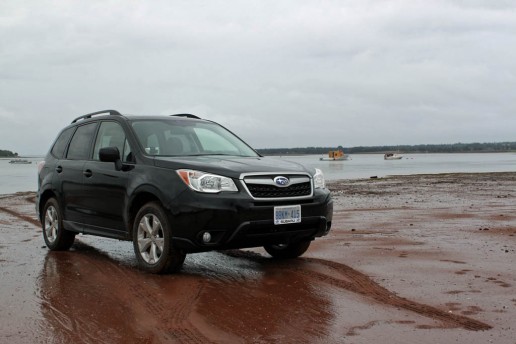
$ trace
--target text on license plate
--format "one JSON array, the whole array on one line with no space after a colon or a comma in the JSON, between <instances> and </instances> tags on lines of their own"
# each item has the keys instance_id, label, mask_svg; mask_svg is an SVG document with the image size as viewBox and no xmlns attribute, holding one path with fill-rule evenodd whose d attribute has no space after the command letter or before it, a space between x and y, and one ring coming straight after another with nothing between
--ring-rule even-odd
<instances>
[{"instance_id":1,"label":"text on license plate","mask_svg":"<svg viewBox=\"0 0 516 344\"><path fill-rule=\"evenodd\" d=\"M294 205L292 206L282 206L274 207L274 224L277 225L295 223L301 222L301 205Z\"/></svg>"}]
</instances>

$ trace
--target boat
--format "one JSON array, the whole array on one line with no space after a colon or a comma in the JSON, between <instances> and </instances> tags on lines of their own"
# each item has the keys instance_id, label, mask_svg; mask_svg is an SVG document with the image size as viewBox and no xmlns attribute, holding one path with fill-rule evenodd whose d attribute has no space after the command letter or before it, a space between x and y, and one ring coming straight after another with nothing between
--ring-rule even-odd
<instances>
[{"instance_id":1,"label":"boat","mask_svg":"<svg viewBox=\"0 0 516 344\"><path fill-rule=\"evenodd\" d=\"M398 160L402 159L402 155L400 155L396 153L388 153L384 154L384 160Z\"/></svg>"},{"instance_id":2,"label":"boat","mask_svg":"<svg viewBox=\"0 0 516 344\"><path fill-rule=\"evenodd\" d=\"M31 164L32 162L28 160L24 159L13 159L8 162L11 164Z\"/></svg>"},{"instance_id":3,"label":"boat","mask_svg":"<svg viewBox=\"0 0 516 344\"><path fill-rule=\"evenodd\" d=\"M349 156L345 154L342 150L333 150L328 152L328 157L321 157L320 160L323 161L341 161L348 160Z\"/></svg>"}]
</instances>

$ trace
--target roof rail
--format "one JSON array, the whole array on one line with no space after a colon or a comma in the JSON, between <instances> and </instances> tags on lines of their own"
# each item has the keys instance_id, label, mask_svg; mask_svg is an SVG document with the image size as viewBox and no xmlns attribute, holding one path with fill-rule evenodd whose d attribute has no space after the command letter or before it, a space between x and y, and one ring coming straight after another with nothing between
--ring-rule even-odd
<instances>
[{"instance_id":1,"label":"roof rail","mask_svg":"<svg viewBox=\"0 0 516 344\"><path fill-rule=\"evenodd\" d=\"M191 114L186 114L186 113L184 114L174 114L169 116L172 116L183 117L195 119L201 119L201 118L195 115Z\"/></svg>"},{"instance_id":2,"label":"roof rail","mask_svg":"<svg viewBox=\"0 0 516 344\"><path fill-rule=\"evenodd\" d=\"M106 114L108 113L110 115L123 116L118 111L114 110L102 110L104 111L100 111L80 116L73 120L72 123L74 123L80 120L84 120L92 117L93 116L101 114Z\"/></svg>"}]
</instances>

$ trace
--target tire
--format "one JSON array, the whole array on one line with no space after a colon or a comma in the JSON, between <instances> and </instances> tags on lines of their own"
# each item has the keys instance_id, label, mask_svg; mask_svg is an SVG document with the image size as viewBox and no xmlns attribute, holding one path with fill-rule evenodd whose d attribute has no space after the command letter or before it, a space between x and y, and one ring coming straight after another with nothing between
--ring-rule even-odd
<instances>
[{"instance_id":1,"label":"tire","mask_svg":"<svg viewBox=\"0 0 516 344\"><path fill-rule=\"evenodd\" d=\"M74 243L76 233L64 229L63 224L63 220L61 211L57 201L54 197L47 200L43 209L41 223L42 223L43 235L44 240L48 248L53 251L59 251L68 250Z\"/></svg>"},{"instance_id":2,"label":"tire","mask_svg":"<svg viewBox=\"0 0 516 344\"><path fill-rule=\"evenodd\" d=\"M265 245L264 248L273 258L282 259L289 259L296 258L300 256L307 251L310 245L311 241L309 239L304 241L293 242L286 244L281 244Z\"/></svg>"},{"instance_id":3,"label":"tire","mask_svg":"<svg viewBox=\"0 0 516 344\"><path fill-rule=\"evenodd\" d=\"M137 214L133 226L133 245L135 254L140 268L146 272L158 274L176 272L180 270L184 262L186 255L172 246L171 241L172 234L170 224L163 208L157 202L150 202L141 207Z\"/></svg>"}]
</instances>

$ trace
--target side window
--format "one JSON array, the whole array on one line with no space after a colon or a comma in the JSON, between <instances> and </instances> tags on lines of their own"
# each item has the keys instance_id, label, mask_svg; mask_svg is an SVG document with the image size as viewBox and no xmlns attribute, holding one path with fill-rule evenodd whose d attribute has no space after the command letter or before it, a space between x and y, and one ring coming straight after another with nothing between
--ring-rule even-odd
<instances>
[{"instance_id":1,"label":"side window","mask_svg":"<svg viewBox=\"0 0 516 344\"><path fill-rule=\"evenodd\" d=\"M152 122L145 122L136 122L132 125L140 143L146 154L153 155L162 155L162 149L165 144L166 139L163 135L164 130L166 129L167 125L166 123L160 121Z\"/></svg>"},{"instance_id":2,"label":"side window","mask_svg":"<svg viewBox=\"0 0 516 344\"><path fill-rule=\"evenodd\" d=\"M99 160L99 152L101 148L110 147L117 147L123 160L125 161L125 156L124 152L125 150L126 140L125 133L123 129L118 123L114 122L102 122L99 129L94 148L93 160Z\"/></svg>"},{"instance_id":3,"label":"side window","mask_svg":"<svg viewBox=\"0 0 516 344\"><path fill-rule=\"evenodd\" d=\"M61 133L57 139L51 151L51 154L55 156L57 158L62 158L66 149L66 147L76 127L72 127L67 129L62 132Z\"/></svg>"},{"instance_id":4,"label":"side window","mask_svg":"<svg viewBox=\"0 0 516 344\"><path fill-rule=\"evenodd\" d=\"M92 123L78 127L75 133L72 138L68 151L67 158L74 160L84 160L89 159L90 156L91 142L93 138L97 123Z\"/></svg>"}]
</instances>

